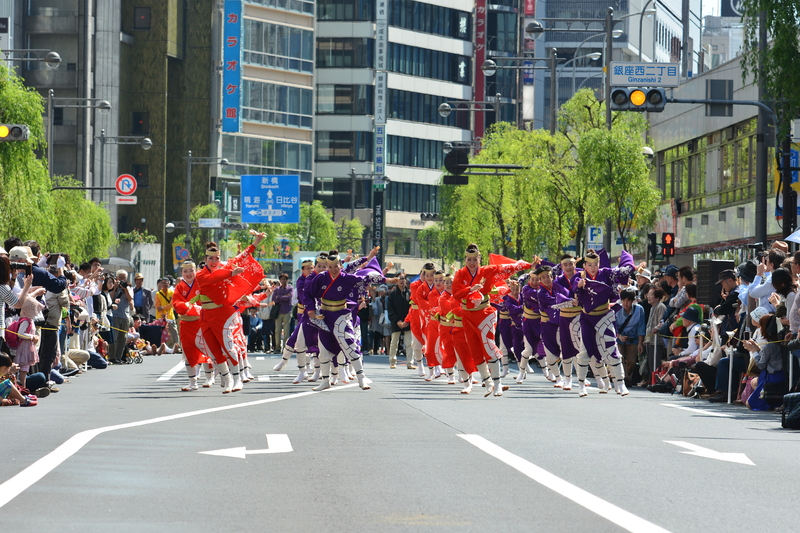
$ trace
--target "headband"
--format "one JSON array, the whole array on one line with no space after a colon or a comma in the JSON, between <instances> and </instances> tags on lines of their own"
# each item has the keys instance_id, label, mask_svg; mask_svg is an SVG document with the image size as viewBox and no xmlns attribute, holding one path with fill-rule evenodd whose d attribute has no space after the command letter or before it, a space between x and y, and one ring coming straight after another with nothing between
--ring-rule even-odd
<instances>
[{"instance_id":1,"label":"headband","mask_svg":"<svg viewBox=\"0 0 800 533\"><path fill-rule=\"evenodd\" d=\"M187 260L183 262L181 266L183 268L195 268L196 270L196 264L191 260Z\"/></svg>"},{"instance_id":2,"label":"headband","mask_svg":"<svg viewBox=\"0 0 800 533\"><path fill-rule=\"evenodd\" d=\"M475 252L466 251L465 253L465 257L471 258L472 257L479 257L481 252L476 250Z\"/></svg>"},{"instance_id":3,"label":"headband","mask_svg":"<svg viewBox=\"0 0 800 533\"><path fill-rule=\"evenodd\" d=\"M313 264L313 261L309 259L308 259L301 261L301 266L308 264Z\"/></svg>"},{"instance_id":4,"label":"headband","mask_svg":"<svg viewBox=\"0 0 800 533\"><path fill-rule=\"evenodd\" d=\"M218 250L207 249L206 252L206 256L209 257L220 257L220 251Z\"/></svg>"},{"instance_id":5,"label":"headband","mask_svg":"<svg viewBox=\"0 0 800 533\"><path fill-rule=\"evenodd\" d=\"M341 263L339 255L329 255L327 258L327 264L331 265L330 264L338 262Z\"/></svg>"}]
</instances>

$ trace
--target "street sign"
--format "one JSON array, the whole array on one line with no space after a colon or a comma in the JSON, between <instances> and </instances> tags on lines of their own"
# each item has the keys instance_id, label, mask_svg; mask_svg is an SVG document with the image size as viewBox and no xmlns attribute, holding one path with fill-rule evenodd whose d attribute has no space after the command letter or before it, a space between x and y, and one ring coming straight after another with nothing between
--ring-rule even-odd
<instances>
[{"instance_id":1,"label":"street sign","mask_svg":"<svg viewBox=\"0 0 800 533\"><path fill-rule=\"evenodd\" d=\"M611 62L611 77L610 86L637 87L678 87L680 80L680 72L678 63L656 63L622 62Z\"/></svg>"},{"instance_id":2,"label":"street sign","mask_svg":"<svg viewBox=\"0 0 800 533\"><path fill-rule=\"evenodd\" d=\"M115 196L115 204L120 205L136 205L138 200L137 196Z\"/></svg>"},{"instance_id":3,"label":"street sign","mask_svg":"<svg viewBox=\"0 0 800 533\"><path fill-rule=\"evenodd\" d=\"M243 175L240 182L241 196L241 223L300 223L300 192L299 175Z\"/></svg>"},{"instance_id":4,"label":"street sign","mask_svg":"<svg viewBox=\"0 0 800 533\"><path fill-rule=\"evenodd\" d=\"M217 228L221 227L222 219L216 218L200 218L198 222L198 228Z\"/></svg>"},{"instance_id":5,"label":"street sign","mask_svg":"<svg viewBox=\"0 0 800 533\"><path fill-rule=\"evenodd\" d=\"M10 32L10 21L9 17L0 17L0 50L8 50L10 47L10 42L9 38Z\"/></svg>"},{"instance_id":6,"label":"street sign","mask_svg":"<svg viewBox=\"0 0 800 533\"><path fill-rule=\"evenodd\" d=\"M600 226L587 226L587 232L586 245L587 249L599 249L603 247L603 228Z\"/></svg>"},{"instance_id":7,"label":"street sign","mask_svg":"<svg viewBox=\"0 0 800 533\"><path fill-rule=\"evenodd\" d=\"M117 193L121 195L133 195L137 189L137 182L135 178L131 175L127 174L123 174L116 179L115 186Z\"/></svg>"}]
</instances>

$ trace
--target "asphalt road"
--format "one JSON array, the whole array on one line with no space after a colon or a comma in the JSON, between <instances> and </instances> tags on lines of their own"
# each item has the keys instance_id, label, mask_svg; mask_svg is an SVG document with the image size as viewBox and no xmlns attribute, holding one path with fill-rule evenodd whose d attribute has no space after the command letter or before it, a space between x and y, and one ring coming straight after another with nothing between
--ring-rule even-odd
<instances>
[{"instance_id":1,"label":"asphalt road","mask_svg":"<svg viewBox=\"0 0 800 533\"><path fill-rule=\"evenodd\" d=\"M188 393L179 391L185 380L182 370L169 380L165 374L181 362L180 356L146 357L143 364L111 367L78 375L35 408L3 408L2 456L0 463L0 516L4 531L185 531L520 531L641 532L796 531L800 516L798 470L800 433L780 429L780 415L634 389L629 396L600 395L594 387L586 398L556 389L538 373L498 398L485 398L479 385L470 396L440 379L427 384L404 366L390 371L384 357L366 357L366 372L374 382L371 390L338 385L327 391L312 394L310 384L293 385L292 363L281 374L271 371L277 358L252 356L254 374L270 379L247 384L243 391L223 396L219 387Z\"/></svg>"}]
</instances>

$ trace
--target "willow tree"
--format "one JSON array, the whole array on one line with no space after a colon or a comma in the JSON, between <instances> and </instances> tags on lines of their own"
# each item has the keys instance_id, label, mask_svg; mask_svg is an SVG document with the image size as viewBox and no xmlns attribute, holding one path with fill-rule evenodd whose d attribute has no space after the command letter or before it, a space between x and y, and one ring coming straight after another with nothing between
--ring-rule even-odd
<instances>
[{"instance_id":1,"label":"willow tree","mask_svg":"<svg viewBox=\"0 0 800 533\"><path fill-rule=\"evenodd\" d=\"M743 79L751 74L756 82L763 81L770 100L781 104L775 107L779 115L780 131L782 135L788 134L790 121L800 116L800 71L795 63L800 55L800 39L797 32L800 27L800 0L741 0L740 4L745 36L742 57ZM760 46L760 37L761 13L768 38L762 50Z\"/></svg>"},{"instance_id":2,"label":"willow tree","mask_svg":"<svg viewBox=\"0 0 800 533\"><path fill-rule=\"evenodd\" d=\"M114 240L108 214L104 207L88 201L80 191L51 191L53 185L81 186L79 182L58 177L52 183L48 175L47 160L37 158L37 153L46 152L43 117L43 99L34 89L23 86L22 79L0 63L0 123L27 125L30 134L27 141L0 142L0 231L4 238L14 234L24 240L37 240L43 251L54 251L68 253L78 261L94 256L106 257Z\"/></svg>"}]
</instances>

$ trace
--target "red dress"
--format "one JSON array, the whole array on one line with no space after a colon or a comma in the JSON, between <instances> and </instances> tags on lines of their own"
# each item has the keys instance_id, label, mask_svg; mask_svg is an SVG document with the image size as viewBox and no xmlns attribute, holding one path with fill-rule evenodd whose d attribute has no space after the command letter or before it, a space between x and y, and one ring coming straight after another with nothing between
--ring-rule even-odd
<instances>
[{"instance_id":1,"label":"red dress","mask_svg":"<svg viewBox=\"0 0 800 533\"><path fill-rule=\"evenodd\" d=\"M199 294L199 285L196 279L190 286L185 280L181 280L175 287L172 303L180 321L179 335L181 346L187 362L191 367L208 361L208 357L203 352L204 345L201 330L200 312L201 308L198 303L188 303Z\"/></svg>"},{"instance_id":2,"label":"red dress","mask_svg":"<svg viewBox=\"0 0 800 533\"><path fill-rule=\"evenodd\" d=\"M475 365L499 358L501 354L494 341L497 316L495 309L490 304L489 294L496 284L500 284L515 272L530 268L531 264L525 261L519 261L510 264L479 266L474 275L465 267L457 271L453 280L453 297L461 301L463 312L463 321L467 345L471 348L470 353ZM472 287L478 283L482 283L482 288L478 291L473 292Z\"/></svg>"},{"instance_id":3,"label":"red dress","mask_svg":"<svg viewBox=\"0 0 800 533\"><path fill-rule=\"evenodd\" d=\"M263 268L251 255L255 249L251 244L241 253L224 263L216 270L212 272L207 266L197 273L196 282L199 286L202 310L201 318L203 338L208 349L218 364L226 362L234 366L238 365L239 353L237 338L241 334L242 322L240 315L233 305L244 296L252 292L263 277ZM232 270L238 267L245 269L241 274L232 277Z\"/></svg>"}]
</instances>

